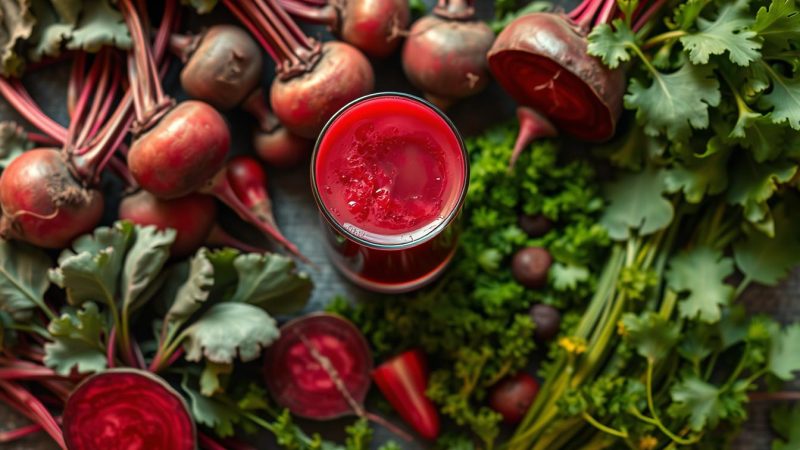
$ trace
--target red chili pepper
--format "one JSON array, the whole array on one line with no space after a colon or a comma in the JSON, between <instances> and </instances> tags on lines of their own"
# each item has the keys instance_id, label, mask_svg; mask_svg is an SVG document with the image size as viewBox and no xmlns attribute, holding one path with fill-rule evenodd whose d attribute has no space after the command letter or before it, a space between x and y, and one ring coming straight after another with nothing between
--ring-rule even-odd
<instances>
[{"instance_id":1,"label":"red chili pepper","mask_svg":"<svg viewBox=\"0 0 800 450\"><path fill-rule=\"evenodd\" d=\"M398 355L382 364L373 371L371 376L385 397L406 422L414 428L418 434L427 439L434 439L438 437L440 429L440 424L437 410L425 393L428 381L428 376L424 352L418 350L411 350Z\"/></svg>"}]
</instances>

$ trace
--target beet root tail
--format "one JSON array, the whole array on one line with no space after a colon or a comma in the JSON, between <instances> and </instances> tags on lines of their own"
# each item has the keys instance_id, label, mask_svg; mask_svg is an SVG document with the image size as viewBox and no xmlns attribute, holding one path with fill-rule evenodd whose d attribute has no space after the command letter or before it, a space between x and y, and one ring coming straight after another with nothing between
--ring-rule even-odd
<instances>
[{"instance_id":1,"label":"beet root tail","mask_svg":"<svg viewBox=\"0 0 800 450\"><path fill-rule=\"evenodd\" d=\"M558 133L554 125L545 117L530 107L521 106L517 108L517 115L520 127L509 164L509 170L513 169L521 153L526 148L534 141L541 138L556 137Z\"/></svg>"}]
</instances>

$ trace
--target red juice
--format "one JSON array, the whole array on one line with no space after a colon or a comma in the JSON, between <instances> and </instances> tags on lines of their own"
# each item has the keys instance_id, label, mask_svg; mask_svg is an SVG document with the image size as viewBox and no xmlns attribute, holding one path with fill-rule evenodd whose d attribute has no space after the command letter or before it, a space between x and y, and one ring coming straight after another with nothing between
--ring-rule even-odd
<instances>
[{"instance_id":1,"label":"red juice","mask_svg":"<svg viewBox=\"0 0 800 450\"><path fill-rule=\"evenodd\" d=\"M331 119L317 142L312 170L312 184L318 204L331 230L329 241L334 263L350 279L364 287L382 292L401 292L417 288L431 280L443 270L455 250L457 230L452 224L458 213L466 193L468 169L466 153L460 138L450 121L440 112L422 100L402 94L376 94L357 100L344 108Z\"/></svg>"}]
</instances>

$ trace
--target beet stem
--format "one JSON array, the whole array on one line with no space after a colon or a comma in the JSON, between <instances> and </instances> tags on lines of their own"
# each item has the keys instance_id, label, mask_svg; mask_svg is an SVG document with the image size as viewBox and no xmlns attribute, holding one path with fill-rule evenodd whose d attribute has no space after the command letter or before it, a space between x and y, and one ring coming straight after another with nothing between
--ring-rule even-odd
<instances>
[{"instance_id":1,"label":"beet stem","mask_svg":"<svg viewBox=\"0 0 800 450\"><path fill-rule=\"evenodd\" d=\"M637 32L648 23L651 18L663 7L667 0L656 0L650 7L635 20L634 25L632 29L635 32Z\"/></svg>"},{"instance_id":2,"label":"beet stem","mask_svg":"<svg viewBox=\"0 0 800 450\"><path fill-rule=\"evenodd\" d=\"M594 24L595 27L600 24L604 24L608 23L615 14L617 10L617 1L607 1L604 5L597 19Z\"/></svg>"},{"instance_id":3,"label":"beet stem","mask_svg":"<svg viewBox=\"0 0 800 450\"><path fill-rule=\"evenodd\" d=\"M198 432L198 440L201 448L208 450L228 450L224 446L220 444L210 436L202 432Z\"/></svg>"},{"instance_id":4,"label":"beet stem","mask_svg":"<svg viewBox=\"0 0 800 450\"><path fill-rule=\"evenodd\" d=\"M40 145L49 146L56 146L60 145L60 142L53 138L47 135L33 132L27 132L26 135L27 140Z\"/></svg>"},{"instance_id":5,"label":"beet stem","mask_svg":"<svg viewBox=\"0 0 800 450\"><path fill-rule=\"evenodd\" d=\"M327 25L328 27L335 28L338 22L338 12L334 6L329 4L325 5L314 5L296 0L279 0L280 6L292 15L300 18L310 23Z\"/></svg>"},{"instance_id":6,"label":"beet stem","mask_svg":"<svg viewBox=\"0 0 800 450\"><path fill-rule=\"evenodd\" d=\"M43 428L39 423L35 423L30 425L25 426L12 430L4 431L0 431L0 443L7 443L15 441L33 434L43 430Z\"/></svg>"},{"instance_id":7,"label":"beet stem","mask_svg":"<svg viewBox=\"0 0 800 450\"><path fill-rule=\"evenodd\" d=\"M74 117L74 113L78 95L82 91L83 77L86 61L87 52L78 52L73 62L73 64L70 77L68 81L67 94L67 111L70 118Z\"/></svg>"},{"instance_id":8,"label":"beet stem","mask_svg":"<svg viewBox=\"0 0 800 450\"><path fill-rule=\"evenodd\" d=\"M20 368L6 367L0 368L0 380L27 380L47 378L58 378L62 377L47 367L34 365L34 367L26 368Z\"/></svg>"},{"instance_id":9,"label":"beet stem","mask_svg":"<svg viewBox=\"0 0 800 450\"><path fill-rule=\"evenodd\" d=\"M266 250L246 243L232 236L217 224L215 224L206 242L211 246L224 247L231 247L247 253L265 253Z\"/></svg>"},{"instance_id":10,"label":"beet stem","mask_svg":"<svg viewBox=\"0 0 800 450\"><path fill-rule=\"evenodd\" d=\"M226 6L237 19L241 23L246 27L259 43L267 52L273 61L280 61L280 58L273 48L266 40L259 29L252 21L250 17L241 10L235 2L227 0L222 0Z\"/></svg>"},{"instance_id":11,"label":"beet stem","mask_svg":"<svg viewBox=\"0 0 800 450\"><path fill-rule=\"evenodd\" d=\"M60 142L64 141L67 133L65 128L43 113L39 107L29 99L27 92L19 80L10 80L0 77L0 93L16 111L37 128L44 133Z\"/></svg>"},{"instance_id":12,"label":"beet stem","mask_svg":"<svg viewBox=\"0 0 800 450\"><path fill-rule=\"evenodd\" d=\"M751 392L747 395L750 401L800 401L800 391L780 391L776 392Z\"/></svg>"},{"instance_id":13,"label":"beet stem","mask_svg":"<svg viewBox=\"0 0 800 450\"><path fill-rule=\"evenodd\" d=\"M266 101L262 88L259 88L252 92L242 104L242 108L253 116L258 122L259 130L268 133L272 132L281 126L280 122L270 109Z\"/></svg>"},{"instance_id":14,"label":"beet stem","mask_svg":"<svg viewBox=\"0 0 800 450\"><path fill-rule=\"evenodd\" d=\"M509 170L513 168L521 154L527 146L537 139L549 137L554 137L558 135L556 128L548 119L531 108L522 106L517 108L517 115L520 127L509 164Z\"/></svg>"},{"instance_id":15,"label":"beet stem","mask_svg":"<svg viewBox=\"0 0 800 450\"><path fill-rule=\"evenodd\" d=\"M40 424L44 429L62 449L66 450L66 445L64 441L63 434L57 422L43 404L39 400L23 387L15 383L3 380L0 380L0 389L4 390L6 394L25 410L29 412L35 422Z\"/></svg>"},{"instance_id":16,"label":"beet stem","mask_svg":"<svg viewBox=\"0 0 800 450\"><path fill-rule=\"evenodd\" d=\"M613 1L617 0L585 0L588 4L584 10L575 20L578 26L583 30L589 30L598 11L603 6L604 2Z\"/></svg>"},{"instance_id":17,"label":"beet stem","mask_svg":"<svg viewBox=\"0 0 800 450\"><path fill-rule=\"evenodd\" d=\"M106 359L107 365L109 369L114 368L116 365L115 359L116 339L116 326L112 326L108 338L106 345Z\"/></svg>"}]
</instances>

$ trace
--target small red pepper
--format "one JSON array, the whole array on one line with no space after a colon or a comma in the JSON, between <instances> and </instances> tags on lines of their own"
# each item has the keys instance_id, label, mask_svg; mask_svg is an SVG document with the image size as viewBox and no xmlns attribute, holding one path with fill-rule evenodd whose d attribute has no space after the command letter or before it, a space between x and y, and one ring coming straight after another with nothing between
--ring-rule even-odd
<instances>
[{"instance_id":1,"label":"small red pepper","mask_svg":"<svg viewBox=\"0 0 800 450\"><path fill-rule=\"evenodd\" d=\"M440 430L440 424L437 410L429 398L424 394L427 388L428 378L425 354L420 350L411 350L400 354L380 365L372 372L372 377L382 393L394 408L408 424L414 428L419 435L426 439L432 440L438 437Z\"/></svg>"}]
</instances>

